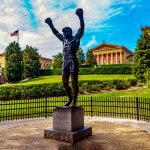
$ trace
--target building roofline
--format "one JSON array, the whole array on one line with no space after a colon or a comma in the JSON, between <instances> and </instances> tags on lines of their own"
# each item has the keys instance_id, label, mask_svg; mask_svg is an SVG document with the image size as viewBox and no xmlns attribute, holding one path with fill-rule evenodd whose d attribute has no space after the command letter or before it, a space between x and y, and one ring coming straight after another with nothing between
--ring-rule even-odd
<instances>
[{"instance_id":1,"label":"building roofline","mask_svg":"<svg viewBox=\"0 0 150 150\"><path fill-rule=\"evenodd\" d=\"M54 60L49 58L43 57L41 57L40 55L40 59L51 60L51 61Z\"/></svg>"},{"instance_id":2,"label":"building roofline","mask_svg":"<svg viewBox=\"0 0 150 150\"><path fill-rule=\"evenodd\" d=\"M54 60L49 58L43 57L40 56L41 59L49 60L53 61L51 60ZM5 55L5 53L0 53L0 57L1 56Z\"/></svg>"},{"instance_id":3,"label":"building roofline","mask_svg":"<svg viewBox=\"0 0 150 150\"><path fill-rule=\"evenodd\" d=\"M103 43L91 49L92 51L95 50L100 47L104 45L112 46L125 49L127 51L132 54L133 54L133 52L124 46L122 45L111 44L103 42Z\"/></svg>"},{"instance_id":4,"label":"building roofline","mask_svg":"<svg viewBox=\"0 0 150 150\"><path fill-rule=\"evenodd\" d=\"M5 55L5 53L0 53L0 55Z\"/></svg>"},{"instance_id":5,"label":"building roofline","mask_svg":"<svg viewBox=\"0 0 150 150\"><path fill-rule=\"evenodd\" d=\"M150 26L147 26L139 28L143 31L147 29L150 29Z\"/></svg>"}]
</instances>

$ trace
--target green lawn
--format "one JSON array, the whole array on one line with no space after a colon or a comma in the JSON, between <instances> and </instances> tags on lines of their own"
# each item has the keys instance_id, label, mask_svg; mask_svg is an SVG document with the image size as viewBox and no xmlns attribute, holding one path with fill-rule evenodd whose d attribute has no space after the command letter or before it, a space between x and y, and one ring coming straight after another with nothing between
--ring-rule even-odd
<instances>
[{"instance_id":1,"label":"green lawn","mask_svg":"<svg viewBox=\"0 0 150 150\"><path fill-rule=\"evenodd\" d=\"M108 97L145 97L150 98L150 88L142 88L142 87L139 89L134 89L130 90L132 89L126 90L113 91L109 91L104 93L95 94L91 94L88 96L93 96Z\"/></svg>"},{"instance_id":2,"label":"green lawn","mask_svg":"<svg viewBox=\"0 0 150 150\"><path fill-rule=\"evenodd\" d=\"M121 79L125 80L132 79L136 78L132 75L128 75L118 74L113 74L107 75L109 74L105 75L107 74L92 74L88 75L79 75L79 79L80 81L83 80L108 80ZM50 83L55 83L60 82L62 81L61 77L62 79L61 75L51 75L49 76L41 76L37 78L29 79L28 79L21 81L17 84L15 85L24 85L35 84ZM5 86L6 85L1 85L1 86ZM7 85L9 84L5 84ZM9 85L11 85L10 83Z\"/></svg>"},{"instance_id":3,"label":"green lawn","mask_svg":"<svg viewBox=\"0 0 150 150\"><path fill-rule=\"evenodd\" d=\"M78 105L83 106L85 111L85 115L91 115L91 95L93 98L93 115L98 116L108 116L119 117L132 118L136 118L136 107L135 98L123 98L126 97L143 97L150 98L150 89L141 87L140 89L125 90L115 91L106 91L103 93L92 94L86 95L79 95L78 101ZM9 120L20 119L29 118L40 117L44 117L47 111L47 116L51 116L53 111L54 106L62 106L65 102L63 101L66 101L66 97L58 97L56 98L48 98L48 102L46 104L45 98L28 100L19 100L0 102L0 121ZM112 75L93 74L91 75L79 75L79 80L108 80L121 79L125 80L130 79L134 79L134 75L120 75L116 74ZM50 76L41 76L37 78L24 80L17 84L16 85L40 84L43 83L52 83L61 82L61 75L52 75ZM149 102L148 103L144 105L141 102L140 107L148 108L144 113L142 108L139 113L146 115L145 119L149 117ZM46 110L45 106L49 106ZM101 104L96 102L101 101ZM82 98L82 103L81 101Z\"/></svg>"}]
</instances>

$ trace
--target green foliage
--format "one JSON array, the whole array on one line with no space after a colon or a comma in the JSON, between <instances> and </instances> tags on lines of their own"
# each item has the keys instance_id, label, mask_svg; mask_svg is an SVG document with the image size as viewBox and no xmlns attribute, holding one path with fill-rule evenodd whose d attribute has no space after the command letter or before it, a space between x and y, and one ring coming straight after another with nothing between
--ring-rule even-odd
<instances>
[{"instance_id":1,"label":"green foliage","mask_svg":"<svg viewBox=\"0 0 150 150\"><path fill-rule=\"evenodd\" d=\"M150 35L149 37L148 33L143 33L137 43L137 45L134 55L133 74L134 72L135 77L140 81L145 82L146 80L146 79L144 75L150 67Z\"/></svg>"},{"instance_id":2,"label":"green foliage","mask_svg":"<svg viewBox=\"0 0 150 150\"><path fill-rule=\"evenodd\" d=\"M145 74L145 76L147 83L147 87L150 88L150 70L149 68Z\"/></svg>"},{"instance_id":3,"label":"green foliage","mask_svg":"<svg viewBox=\"0 0 150 150\"><path fill-rule=\"evenodd\" d=\"M64 96L65 94L64 87L63 89L62 83L51 83L49 84L36 84L30 85L10 86L8 87L4 86L0 88L0 100L17 99L37 98L43 97L58 96ZM119 90L128 88L132 86L131 81L127 80L108 80L104 81L96 80L88 80L84 81L79 81L79 89L80 93L90 92L97 91L113 89L119 89ZM136 82L136 79L133 79L132 82ZM71 83L70 84L71 86Z\"/></svg>"},{"instance_id":4,"label":"green foliage","mask_svg":"<svg viewBox=\"0 0 150 150\"><path fill-rule=\"evenodd\" d=\"M54 59L53 68L58 68L56 69L61 68L62 68L62 66L63 54L61 53L56 54L58 55L53 56Z\"/></svg>"},{"instance_id":5,"label":"green foliage","mask_svg":"<svg viewBox=\"0 0 150 150\"><path fill-rule=\"evenodd\" d=\"M27 45L25 49L22 51L23 57L23 61L24 69L23 74L25 78L32 77L30 78L34 77L39 76L40 72L39 71L41 65L40 63L38 50L37 48L33 48L33 47Z\"/></svg>"},{"instance_id":6,"label":"green foliage","mask_svg":"<svg viewBox=\"0 0 150 150\"><path fill-rule=\"evenodd\" d=\"M86 59L85 64L88 65L96 65L97 63L94 55L93 54L92 50L88 50L86 54Z\"/></svg>"},{"instance_id":7,"label":"green foliage","mask_svg":"<svg viewBox=\"0 0 150 150\"><path fill-rule=\"evenodd\" d=\"M76 55L77 55L79 65L80 65L84 64L85 60L85 56L82 49L80 48L79 48Z\"/></svg>"},{"instance_id":8,"label":"green foliage","mask_svg":"<svg viewBox=\"0 0 150 150\"><path fill-rule=\"evenodd\" d=\"M19 46L19 44L14 41L15 42L10 43L7 47L5 53L5 66L4 71L5 77L8 81L9 82L14 83L20 81L22 76L23 68L22 58L21 49Z\"/></svg>"},{"instance_id":9,"label":"green foliage","mask_svg":"<svg viewBox=\"0 0 150 150\"><path fill-rule=\"evenodd\" d=\"M90 67L86 68L80 68L79 71L79 75L83 75L94 74L94 68Z\"/></svg>"},{"instance_id":10,"label":"green foliage","mask_svg":"<svg viewBox=\"0 0 150 150\"><path fill-rule=\"evenodd\" d=\"M140 40L139 38L138 41L137 45L136 50L145 50L150 49L150 37L148 33L144 33L140 36Z\"/></svg>"},{"instance_id":11,"label":"green foliage","mask_svg":"<svg viewBox=\"0 0 150 150\"><path fill-rule=\"evenodd\" d=\"M40 69L40 75L62 75L62 69Z\"/></svg>"},{"instance_id":12,"label":"green foliage","mask_svg":"<svg viewBox=\"0 0 150 150\"><path fill-rule=\"evenodd\" d=\"M119 64L121 65L104 65L98 66L98 67L93 69L93 72L96 74L132 74L132 65L128 64L124 65Z\"/></svg>"},{"instance_id":13,"label":"green foliage","mask_svg":"<svg viewBox=\"0 0 150 150\"><path fill-rule=\"evenodd\" d=\"M79 73L80 75L95 74L132 74L132 65L130 64L121 64L119 65L103 65L96 67L98 68L91 67L87 66L89 67L79 68ZM41 68L40 73L40 75L61 75L62 73L62 69L44 69L42 70Z\"/></svg>"}]
</instances>

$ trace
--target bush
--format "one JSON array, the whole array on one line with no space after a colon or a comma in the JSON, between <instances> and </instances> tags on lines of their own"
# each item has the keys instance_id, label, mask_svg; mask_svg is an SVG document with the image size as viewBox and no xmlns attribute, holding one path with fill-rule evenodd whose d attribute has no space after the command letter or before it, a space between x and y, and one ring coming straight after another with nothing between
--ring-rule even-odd
<instances>
[{"instance_id":1,"label":"bush","mask_svg":"<svg viewBox=\"0 0 150 150\"><path fill-rule=\"evenodd\" d=\"M0 89L0 100L19 99L38 98L43 97L60 96L64 96L65 94L64 87L63 89L62 83L53 83L49 84L40 84L28 85L12 86L6 87L8 86L2 87ZM117 89L125 89L131 87L131 85L137 83L136 81L130 79L130 80L127 81L123 80L110 80L106 81L94 80L83 81L79 81L79 89L80 93L98 91L102 90Z\"/></svg>"},{"instance_id":2,"label":"bush","mask_svg":"<svg viewBox=\"0 0 150 150\"><path fill-rule=\"evenodd\" d=\"M145 74L146 83L148 88L150 88L150 70L149 68Z\"/></svg>"},{"instance_id":3,"label":"bush","mask_svg":"<svg viewBox=\"0 0 150 150\"><path fill-rule=\"evenodd\" d=\"M97 68L89 67L79 68L79 73L80 75L93 74L132 74L132 65L128 64L119 64L115 65L106 65L98 66ZM61 75L62 73L62 69L41 69L40 72L41 75Z\"/></svg>"},{"instance_id":4,"label":"bush","mask_svg":"<svg viewBox=\"0 0 150 150\"><path fill-rule=\"evenodd\" d=\"M40 69L40 75L61 75L62 73L62 69Z\"/></svg>"},{"instance_id":5,"label":"bush","mask_svg":"<svg viewBox=\"0 0 150 150\"><path fill-rule=\"evenodd\" d=\"M47 75L52 75L52 70L50 69L40 69L40 75L44 75L42 76Z\"/></svg>"},{"instance_id":6,"label":"bush","mask_svg":"<svg viewBox=\"0 0 150 150\"><path fill-rule=\"evenodd\" d=\"M93 68L93 72L96 74L132 74L132 65L126 64L122 64L124 65L103 65L96 67L98 68Z\"/></svg>"},{"instance_id":7,"label":"bush","mask_svg":"<svg viewBox=\"0 0 150 150\"><path fill-rule=\"evenodd\" d=\"M127 82L128 82L130 86L134 86L137 85L137 79L128 79Z\"/></svg>"},{"instance_id":8,"label":"bush","mask_svg":"<svg viewBox=\"0 0 150 150\"><path fill-rule=\"evenodd\" d=\"M90 74L94 74L92 68L80 68L79 71L79 75L85 75Z\"/></svg>"},{"instance_id":9,"label":"bush","mask_svg":"<svg viewBox=\"0 0 150 150\"><path fill-rule=\"evenodd\" d=\"M122 81L124 80L113 80L112 83L114 86L116 90L122 90L130 87L130 84L127 82Z\"/></svg>"}]
</instances>

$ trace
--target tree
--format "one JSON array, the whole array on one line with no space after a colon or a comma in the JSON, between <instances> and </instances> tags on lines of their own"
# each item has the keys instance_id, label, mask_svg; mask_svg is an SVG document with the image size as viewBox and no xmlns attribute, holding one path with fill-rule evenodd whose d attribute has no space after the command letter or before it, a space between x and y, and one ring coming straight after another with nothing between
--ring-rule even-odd
<instances>
[{"instance_id":1,"label":"tree","mask_svg":"<svg viewBox=\"0 0 150 150\"><path fill-rule=\"evenodd\" d=\"M134 74L136 78L140 81L145 82L146 80L145 75L148 69L150 69L150 35L149 37L148 33L143 33L137 43L136 49L134 55L133 71Z\"/></svg>"},{"instance_id":2,"label":"tree","mask_svg":"<svg viewBox=\"0 0 150 150\"><path fill-rule=\"evenodd\" d=\"M23 59L23 66L24 64L23 74L25 78L32 77L30 78L37 76L39 76L40 72L39 71L41 66L39 58L40 57L38 51L38 49L37 48L33 48L33 47L27 45L25 49L22 51Z\"/></svg>"},{"instance_id":3,"label":"tree","mask_svg":"<svg viewBox=\"0 0 150 150\"><path fill-rule=\"evenodd\" d=\"M86 62L85 60L86 65L96 65L97 64L96 59L92 51L93 50L88 50L86 54Z\"/></svg>"},{"instance_id":4,"label":"tree","mask_svg":"<svg viewBox=\"0 0 150 150\"><path fill-rule=\"evenodd\" d=\"M62 66L63 54L61 53L56 54L58 55L53 56L54 59L53 68L62 68Z\"/></svg>"},{"instance_id":5,"label":"tree","mask_svg":"<svg viewBox=\"0 0 150 150\"><path fill-rule=\"evenodd\" d=\"M21 49L18 43L14 41L15 42L10 43L7 47L5 53L5 64L4 71L5 77L8 81L9 82L14 83L20 81L22 77L23 67L22 58Z\"/></svg>"},{"instance_id":6,"label":"tree","mask_svg":"<svg viewBox=\"0 0 150 150\"><path fill-rule=\"evenodd\" d=\"M79 64L80 65L82 65L85 61L85 56L82 49L80 47L77 52L77 56Z\"/></svg>"}]
</instances>

